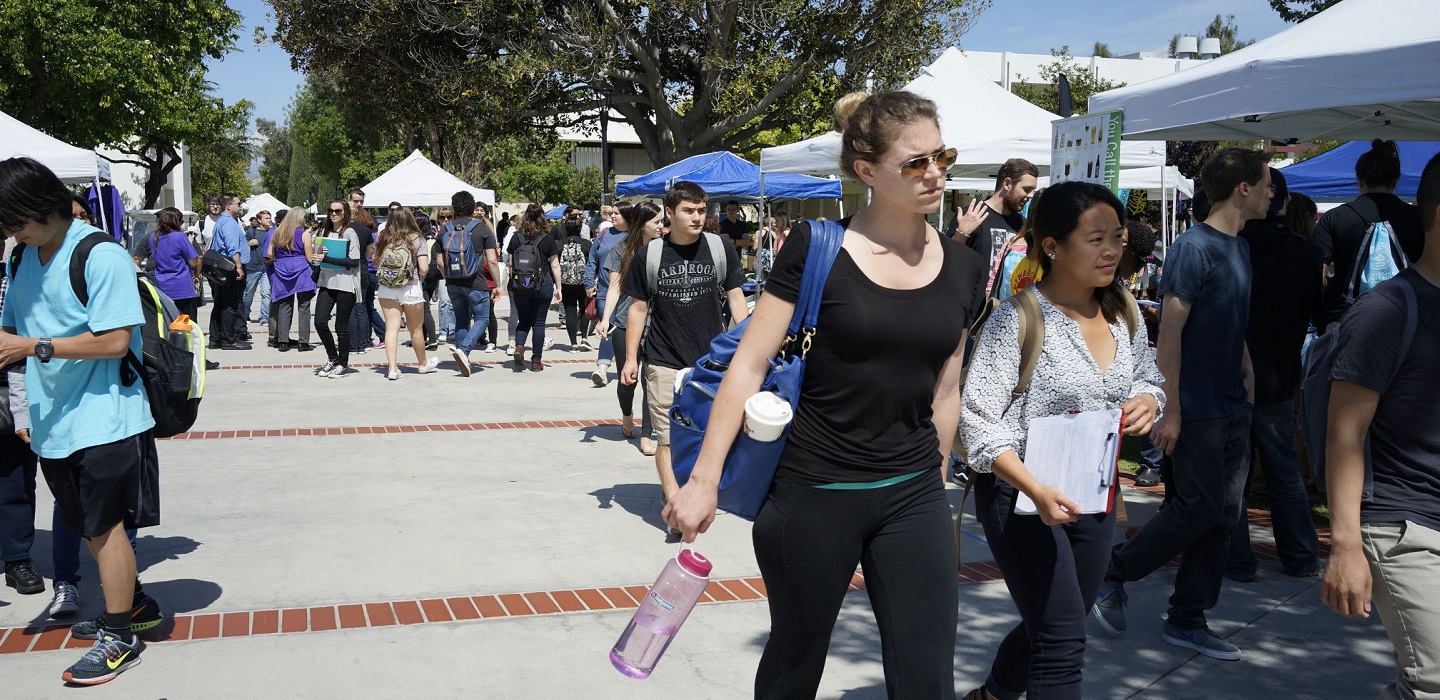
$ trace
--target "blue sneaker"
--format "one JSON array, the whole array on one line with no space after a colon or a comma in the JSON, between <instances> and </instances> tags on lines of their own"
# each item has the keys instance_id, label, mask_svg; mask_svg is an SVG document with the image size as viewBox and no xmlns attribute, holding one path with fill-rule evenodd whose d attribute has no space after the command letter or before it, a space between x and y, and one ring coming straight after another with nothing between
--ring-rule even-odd
<instances>
[{"instance_id":1,"label":"blue sneaker","mask_svg":"<svg viewBox=\"0 0 1440 700\"><path fill-rule=\"evenodd\" d=\"M77 662L62 674L62 680L67 683L86 686L102 684L114 679L121 673L140 663L140 655L146 646L137 636L131 635L127 641L102 630L91 649Z\"/></svg>"},{"instance_id":2,"label":"blue sneaker","mask_svg":"<svg viewBox=\"0 0 1440 700\"><path fill-rule=\"evenodd\" d=\"M1162 637L1167 643L1194 651L1211 658L1230 661L1239 660L1242 652L1238 647L1219 637L1206 627L1187 631L1179 629L1167 621L1163 626Z\"/></svg>"},{"instance_id":3,"label":"blue sneaker","mask_svg":"<svg viewBox=\"0 0 1440 700\"><path fill-rule=\"evenodd\" d=\"M1104 585L1091 609L1092 614L1101 626L1112 634L1123 634L1127 628L1127 623L1125 615L1125 608L1128 602L1128 595L1122 585L1111 587L1109 583Z\"/></svg>"}]
</instances>

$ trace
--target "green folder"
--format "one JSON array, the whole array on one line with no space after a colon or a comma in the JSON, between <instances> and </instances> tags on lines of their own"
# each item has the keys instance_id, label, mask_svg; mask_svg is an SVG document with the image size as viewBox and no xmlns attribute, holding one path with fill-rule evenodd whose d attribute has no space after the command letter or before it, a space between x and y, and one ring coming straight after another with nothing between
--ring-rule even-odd
<instances>
[{"instance_id":1,"label":"green folder","mask_svg":"<svg viewBox=\"0 0 1440 700\"><path fill-rule=\"evenodd\" d=\"M344 258L348 257L348 240L343 238L316 238L315 241L320 243L324 246L326 257L339 258ZM333 270L340 270L347 269L342 266L326 262L323 262L319 265L320 269Z\"/></svg>"}]
</instances>

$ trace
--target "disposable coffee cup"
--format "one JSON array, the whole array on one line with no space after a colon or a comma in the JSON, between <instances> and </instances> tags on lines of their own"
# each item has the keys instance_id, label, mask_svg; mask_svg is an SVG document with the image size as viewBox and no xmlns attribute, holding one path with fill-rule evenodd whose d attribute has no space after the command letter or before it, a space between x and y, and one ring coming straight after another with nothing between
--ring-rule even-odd
<instances>
[{"instance_id":1,"label":"disposable coffee cup","mask_svg":"<svg viewBox=\"0 0 1440 700\"><path fill-rule=\"evenodd\" d=\"M759 392L749 398L745 404L745 418L744 431L753 439L760 442L771 442L780 438L793 418L793 414L790 405L779 396L771 392Z\"/></svg>"}]
</instances>

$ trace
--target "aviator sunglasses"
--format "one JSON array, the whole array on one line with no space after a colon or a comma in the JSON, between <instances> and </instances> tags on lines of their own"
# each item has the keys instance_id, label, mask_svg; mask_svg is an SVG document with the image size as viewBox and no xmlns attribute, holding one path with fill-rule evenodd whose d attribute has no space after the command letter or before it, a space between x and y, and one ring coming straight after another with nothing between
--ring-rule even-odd
<instances>
[{"instance_id":1,"label":"aviator sunglasses","mask_svg":"<svg viewBox=\"0 0 1440 700\"><path fill-rule=\"evenodd\" d=\"M907 176L912 176L922 174L927 170L933 161L943 172L957 159L958 152L956 148L947 148L935 152L931 154L910 159L900 164L900 174Z\"/></svg>"}]
</instances>

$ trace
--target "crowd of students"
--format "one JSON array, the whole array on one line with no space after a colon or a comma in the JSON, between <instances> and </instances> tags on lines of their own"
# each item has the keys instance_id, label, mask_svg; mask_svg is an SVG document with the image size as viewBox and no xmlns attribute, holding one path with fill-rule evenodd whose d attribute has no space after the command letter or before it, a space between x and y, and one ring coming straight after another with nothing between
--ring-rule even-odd
<instances>
[{"instance_id":1,"label":"crowd of students","mask_svg":"<svg viewBox=\"0 0 1440 700\"><path fill-rule=\"evenodd\" d=\"M869 187L871 204L840 223L845 236L824 291L799 403L771 490L753 528L755 553L768 594L772 624L755 679L755 697L814 697L852 572L862 565L879 630L887 688L893 696L954 697L957 535L944 482L957 452L976 497L975 512L1021 619L997 647L987 679L966 700L1081 697L1087 617L1116 635L1128 629L1126 586L1181 556L1162 640L1216 659L1237 660L1243 652L1206 624L1226 577L1255 580L1243 513L1254 447L1272 497L1283 573L1322 579L1323 601L1342 615L1364 617L1377 607L1396 650L1398 698L1440 693L1440 674L1420 646L1440 631L1440 612L1425 587L1440 567L1440 405L1427 395L1440 340L1440 157L1424 169L1416 208L1392 195L1400 167L1392 144L1378 142L1357 167L1363 197L1310 226L1315 212L1256 151L1225 148L1203 165L1195 224L1166 249L1157 277L1158 321L1147 322L1126 282L1145 272L1154 232L1127 220L1126 207L1105 187L1072 181L1037 191L1035 165L1017 159L1004 164L993 195L960 212L943 231L931 226L955 152L942 143L935 104L908 92L848 95L837 107L844 173ZM350 371L350 318L374 310L391 380L400 378L400 326L406 326L419 373L436 371L438 342L447 341L459 375L472 374L471 352L499 346L495 301L510 296L509 350L515 371L543 371L548 313L558 304L572 351L599 339L593 384L607 386L614 366L624 438L650 438L670 534L691 543L713 523L723 462L743 422L743 406L784 344L814 236L812 222L773 218L759 233L754 273L766 284L752 312L742 289L747 274L733 214L707 218L708 196L694 183L677 182L659 205L641 201L609 209L592 236L574 210L552 228L537 204L493 227L487 208L462 191L433 216L392 202L383 228L365 211L363 191L329 203L319 219L294 209L249 242L235 233L234 198L220 197L209 248L243 266L255 254L269 282L271 339L278 350L309 350L309 313L328 357L316 375L341 378ZM85 539L99 566L106 613L71 630L96 645L63 674L68 683L101 684L135 664L162 614L135 577L133 530L153 524L158 505L154 441L144 391L115 381L122 357L139 342L133 264L148 264L159 285L187 314L196 311L201 257L174 209L159 212L156 233L127 256L117 247L96 247L84 269L89 303L40 266L62 264L91 227L71 217L70 193L53 174L31 160L0 161L0 225L25 246L9 261L0 348L15 426L5 433L0 485L29 496L27 522L0 498L7 584L26 594L44 590L22 534L34 517L36 458L55 496L57 570ZM1113 542L1115 508L1085 513L1070 495L1040 481L1024 462L1030 421L1069 412L1123 408L1122 434L1150 439L1167 492L1167 507L1124 541ZM1310 322L1337 336L1326 465L1334 540L1328 568L1320 562L1292 437L1301 348ZM669 414L677 373L695 364L728 322L750 322L717 395L703 449L683 489L676 481L669 448ZM233 279L215 289L220 347L240 347ZM1367 245L1380 222L1393 231L1395 274L1361 284L1377 266ZM74 565L57 574L52 616L75 613ZM1043 340L1033 352L1020 341L1028 324Z\"/></svg>"}]
</instances>

